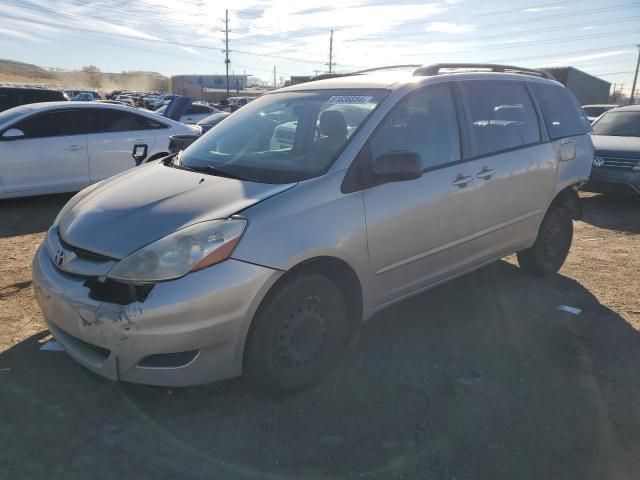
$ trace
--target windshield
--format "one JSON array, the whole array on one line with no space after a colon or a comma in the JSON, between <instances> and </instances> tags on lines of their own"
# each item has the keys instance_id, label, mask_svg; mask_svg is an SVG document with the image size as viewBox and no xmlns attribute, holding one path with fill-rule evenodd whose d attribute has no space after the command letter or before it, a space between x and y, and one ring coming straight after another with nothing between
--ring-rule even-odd
<instances>
[{"instance_id":1,"label":"windshield","mask_svg":"<svg viewBox=\"0 0 640 480\"><path fill-rule=\"evenodd\" d=\"M266 95L250 103L221 123L183 152L180 158L180 165L192 169L223 171L238 177L265 183L288 183L318 176L327 170L349 140L387 93L383 90L327 91L277 93Z\"/></svg>"},{"instance_id":2,"label":"windshield","mask_svg":"<svg viewBox=\"0 0 640 480\"><path fill-rule=\"evenodd\" d=\"M611 111L604 114L593 126L593 135L624 136L640 137L640 111Z\"/></svg>"}]
</instances>

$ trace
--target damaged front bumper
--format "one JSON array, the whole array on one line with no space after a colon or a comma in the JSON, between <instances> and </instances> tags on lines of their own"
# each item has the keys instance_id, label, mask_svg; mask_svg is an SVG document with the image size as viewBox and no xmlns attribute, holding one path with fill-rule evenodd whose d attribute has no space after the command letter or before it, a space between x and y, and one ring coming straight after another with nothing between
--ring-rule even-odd
<instances>
[{"instance_id":1,"label":"damaged front bumper","mask_svg":"<svg viewBox=\"0 0 640 480\"><path fill-rule=\"evenodd\" d=\"M157 283L143 301L137 301L124 305L92 299L86 278L65 273L55 267L45 247L41 245L33 261L33 284L37 300L50 331L71 357L94 372L111 379L166 386L188 386L232 377L242 374L242 356L246 335L251 321L260 301L280 275L280 271L231 259L212 267L195 272L176 280Z\"/></svg>"}]
</instances>

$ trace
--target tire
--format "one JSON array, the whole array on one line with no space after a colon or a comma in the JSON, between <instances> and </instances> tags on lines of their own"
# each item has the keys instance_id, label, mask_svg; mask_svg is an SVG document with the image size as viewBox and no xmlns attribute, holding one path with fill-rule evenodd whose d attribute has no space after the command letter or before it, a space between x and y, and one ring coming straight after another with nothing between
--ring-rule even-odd
<instances>
[{"instance_id":1,"label":"tire","mask_svg":"<svg viewBox=\"0 0 640 480\"><path fill-rule=\"evenodd\" d=\"M546 275L558 272L562 266L569 252L573 235L573 225L570 212L563 207L555 207L548 211L542 222L535 242L532 247L517 254L518 263L524 271L538 275Z\"/></svg>"},{"instance_id":2,"label":"tire","mask_svg":"<svg viewBox=\"0 0 640 480\"><path fill-rule=\"evenodd\" d=\"M277 286L260 307L249 332L244 357L244 373L252 384L262 390L285 392L301 390L315 384L327 371L344 350L348 329L346 302L338 287L326 277L318 274L299 274Z\"/></svg>"}]
</instances>

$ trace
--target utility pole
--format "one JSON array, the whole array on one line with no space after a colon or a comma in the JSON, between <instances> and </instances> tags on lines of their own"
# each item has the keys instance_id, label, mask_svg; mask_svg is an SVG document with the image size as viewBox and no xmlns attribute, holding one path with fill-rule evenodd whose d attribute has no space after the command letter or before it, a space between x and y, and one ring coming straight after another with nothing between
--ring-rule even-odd
<instances>
[{"instance_id":1,"label":"utility pole","mask_svg":"<svg viewBox=\"0 0 640 480\"><path fill-rule=\"evenodd\" d=\"M332 73L333 65L333 29L331 29L330 37L329 50L329 64L328 62L329 73Z\"/></svg>"},{"instance_id":2,"label":"utility pole","mask_svg":"<svg viewBox=\"0 0 640 480\"><path fill-rule=\"evenodd\" d=\"M638 75L638 73L640 66L640 45L636 45L638 46L638 57L636 65L635 73L630 95L629 103L632 104L634 103L634 94L636 87Z\"/></svg>"},{"instance_id":3,"label":"utility pole","mask_svg":"<svg viewBox=\"0 0 640 480\"><path fill-rule=\"evenodd\" d=\"M314 71L313 69L314 75L314 76L318 76L318 75L320 72L320 70L316 69Z\"/></svg>"},{"instance_id":4,"label":"utility pole","mask_svg":"<svg viewBox=\"0 0 640 480\"><path fill-rule=\"evenodd\" d=\"M228 25L229 23L228 10L225 10L225 27L224 31L225 35L225 55L226 77L226 93L227 99L229 96L229 66L230 62L229 55L229 36L228 38L229 30Z\"/></svg>"}]
</instances>

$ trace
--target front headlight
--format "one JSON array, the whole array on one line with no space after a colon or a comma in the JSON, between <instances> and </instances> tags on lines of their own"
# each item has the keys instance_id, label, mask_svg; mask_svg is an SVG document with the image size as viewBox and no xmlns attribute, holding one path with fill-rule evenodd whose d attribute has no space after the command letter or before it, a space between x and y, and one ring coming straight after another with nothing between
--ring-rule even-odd
<instances>
[{"instance_id":1,"label":"front headlight","mask_svg":"<svg viewBox=\"0 0 640 480\"><path fill-rule=\"evenodd\" d=\"M195 224L177 231L150 244L129 255L117 264L108 275L109 278L129 283L146 283L173 279L183 276L192 271L198 270L218 263L228 258L241 238L247 223L246 219L232 218L231 219L208 221Z\"/></svg>"}]
</instances>

